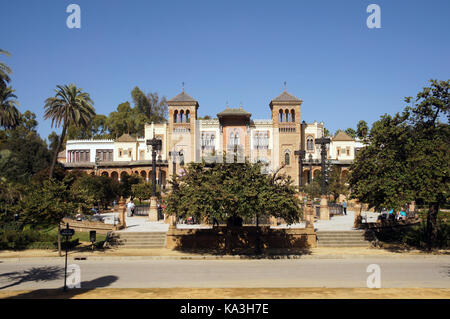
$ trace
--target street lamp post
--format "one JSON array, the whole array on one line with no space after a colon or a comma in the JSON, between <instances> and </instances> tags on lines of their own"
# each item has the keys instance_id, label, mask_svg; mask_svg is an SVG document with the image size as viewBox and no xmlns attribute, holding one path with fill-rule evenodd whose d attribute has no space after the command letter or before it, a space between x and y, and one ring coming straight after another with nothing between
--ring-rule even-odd
<instances>
[{"instance_id":1,"label":"street lamp post","mask_svg":"<svg viewBox=\"0 0 450 319\"><path fill-rule=\"evenodd\" d=\"M162 148L162 143L161 139L157 139L154 137L151 139L146 141L147 146L152 148L152 195L150 199L150 206L149 217L150 221L157 221L158 219L157 211L156 186L156 152L161 150Z\"/></svg>"},{"instance_id":2,"label":"street lamp post","mask_svg":"<svg viewBox=\"0 0 450 319\"><path fill-rule=\"evenodd\" d=\"M158 168L159 172L158 173L159 178L158 179L158 184L160 187L161 190L162 188L162 159L161 155L162 154L158 155L158 162L157 160Z\"/></svg>"},{"instance_id":3,"label":"street lamp post","mask_svg":"<svg viewBox=\"0 0 450 319\"><path fill-rule=\"evenodd\" d=\"M307 183L312 183L312 176L313 178L312 172L313 156L311 153L309 156L309 182Z\"/></svg>"},{"instance_id":4,"label":"street lamp post","mask_svg":"<svg viewBox=\"0 0 450 319\"><path fill-rule=\"evenodd\" d=\"M179 156L181 156L181 152L175 151L171 151L170 153L169 151L169 156L173 157L172 158L172 165L173 163L172 169L173 167L172 174L174 180L175 180L177 175L176 172L176 161Z\"/></svg>"},{"instance_id":5,"label":"street lamp post","mask_svg":"<svg viewBox=\"0 0 450 319\"><path fill-rule=\"evenodd\" d=\"M299 192L303 191L302 190L303 184L303 177L302 179L303 173L303 161L305 158L306 153L305 148L304 137L307 124L304 120L301 124L300 143L300 149L296 151L294 151L294 155L298 156L298 160L299 168L298 177L299 181L298 182L299 188Z\"/></svg>"},{"instance_id":6,"label":"street lamp post","mask_svg":"<svg viewBox=\"0 0 450 319\"><path fill-rule=\"evenodd\" d=\"M327 201L326 194L326 189L325 180L326 176L325 167L325 162L327 153L326 146L328 144L331 142L330 138L326 138L322 137L321 138L317 138L315 139L315 143L321 145L321 165L322 177L321 190L320 213L320 219L323 220L329 220L328 199Z\"/></svg>"}]
</instances>

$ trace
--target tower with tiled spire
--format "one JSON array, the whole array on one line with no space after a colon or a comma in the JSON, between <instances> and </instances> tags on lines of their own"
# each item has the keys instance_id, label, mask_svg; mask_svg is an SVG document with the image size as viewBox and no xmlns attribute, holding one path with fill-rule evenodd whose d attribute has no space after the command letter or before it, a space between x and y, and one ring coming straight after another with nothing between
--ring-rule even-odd
<instances>
[{"instance_id":1,"label":"tower with tiled spire","mask_svg":"<svg viewBox=\"0 0 450 319\"><path fill-rule=\"evenodd\" d=\"M184 91L184 82L183 85L182 92L168 101L168 137L169 151L175 150L178 151L183 150L184 161L186 162L196 161L196 129L197 111L199 106L198 101L193 98ZM169 168L169 172L171 173L173 169Z\"/></svg>"},{"instance_id":2,"label":"tower with tiled spire","mask_svg":"<svg viewBox=\"0 0 450 319\"><path fill-rule=\"evenodd\" d=\"M298 183L298 162L294 155L294 151L298 149L301 139L301 108L302 100L287 92L285 83L284 91L278 96L271 101L269 105L271 110L271 117L274 129L274 165L278 167L286 163L285 171L295 179L295 183Z\"/></svg>"}]
</instances>

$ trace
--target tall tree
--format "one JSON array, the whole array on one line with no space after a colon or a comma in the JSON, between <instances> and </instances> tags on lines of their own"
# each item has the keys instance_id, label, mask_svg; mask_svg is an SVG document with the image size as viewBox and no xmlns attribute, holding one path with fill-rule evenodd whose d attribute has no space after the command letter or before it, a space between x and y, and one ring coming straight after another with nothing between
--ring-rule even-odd
<instances>
[{"instance_id":1,"label":"tall tree","mask_svg":"<svg viewBox=\"0 0 450 319\"><path fill-rule=\"evenodd\" d=\"M58 85L56 90L56 95L47 99L44 106L45 110L44 119L52 119L52 126L60 127L62 124L62 133L55 151L49 172L50 178L52 178L57 159L58 153L64 140L68 126L73 125L80 127L87 127L95 116L95 111L93 107L93 102L88 93L83 92L81 88L77 88L74 84L64 85L65 86Z\"/></svg>"},{"instance_id":2,"label":"tall tree","mask_svg":"<svg viewBox=\"0 0 450 319\"><path fill-rule=\"evenodd\" d=\"M430 80L430 87L426 87L413 98L408 96L405 101L412 104L406 108L404 113L410 127L414 148L410 151L408 160L410 169L411 182L414 187L415 198L423 201L428 204L426 235L429 250L435 242L437 235L437 218L440 207L444 204L449 202L450 196L450 129L449 125L450 115L450 109L449 90L450 80L444 81Z\"/></svg>"},{"instance_id":3,"label":"tall tree","mask_svg":"<svg viewBox=\"0 0 450 319\"><path fill-rule=\"evenodd\" d=\"M108 117L102 114L96 114L90 123L90 125L86 127L82 127L74 125L71 125L67 128L66 139L64 143L69 139L73 140L74 139L101 139L110 138L110 135L108 125Z\"/></svg>"},{"instance_id":4,"label":"tall tree","mask_svg":"<svg viewBox=\"0 0 450 319\"><path fill-rule=\"evenodd\" d=\"M448 93L449 81L441 81L431 80L431 86L418 93L415 99L409 97L404 100L412 105L406 107L404 111L393 116L385 115L379 121L375 122L367 138L369 144L360 151L351 167L350 184L353 197L372 206L397 209L413 200L420 200L428 204L427 225L427 242L430 249L435 241L437 229L436 221L440 206L449 200L450 146L448 142L450 138L449 117L449 102Z\"/></svg>"},{"instance_id":5,"label":"tall tree","mask_svg":"<svg viewBox=\"0 0 450 319\"><path fill-rule=\"evenodd\" d=\"M19 123L14 129L8 129L4 131L5 135L5 139L0 142L0 150L5 152L0 153L0 176L4 177L9 181L23 184L27 184L32 176L40 171L49 167L51 160L51 154L48 149L46 143L39 135L36 130L37 126L36 115L30 111L26 111L21 115Z\"/></svg>"},{"instance_id":6,"label":"tall tree","mask_svg":"<svg viewBox=\"0 0 450 319\"><path fill-rule=\"evenodd\" d=\"M365 140L368 134L369 130L367 122L363 120L360 120L357 125L357 129L356 134L359 139L364 140Z\"/></svg>"},{"instance_id":7,"label":"tall tree","mask_svg":"<svg viewBox=\"0 0 450 319\"><path fill-rule=\"evenodd\" d=\"M17 108L19 104L17 100L17 96L13 93L16 91L9 87L0 87L0 126L7 128L11 128L16 126L19 122L20 117L20 113Z\"/></svg>"},{"instance_id":8,"label":"tall tree","mask_svg":"<svg viewBox=\"0 0 450 319\"><path fill-rule=\"evenodd\" d=\"M149 123L153 122L156 123L160 123L164 122L167 116L167 102L165 96L160 99L158 93L154 93L150 92L147 95L136 86L131 93L132 98L136 109L147 117Z\"/></svg>"},{"instance_id":9,"label":"tall tree","mask_svg":"<svg viewBox=\"0 0 450 319\"><path fill-rule=\"evenodd\" d=\"M357 137L356 131L352 128L347 128L345 131L345 133L349 135L350 137L355 138Z\"/></svg>"},{"instance_id":10,"label":"tall tree","mask_svg":"<svg viewBox=\"0 0 450 319\"><path fill-rule=\"evenodd\" d=\"M12 72L12 70L5 64L1 62L0 63L0 90L5 89L10 81L11 80L9 76ZM10 53L4 50L0 49L0 54L7 55L5 56L10 56Z\"/></svg>"},{"instance_id":11,"label":"tall tree","mask_svg":"<svg viewBox=\"0 0 450 319\"><path fill-rule=\"evenodd\" d=\"M298 221L301 215L296 189L292 184L292 179L288 176L277 172L272 175L262 174L262 163L228 163L224 162L210 164L202 163L189 163L186 169L186 173L175 181L173 189L167 199L167 211L178 216L192 216L199 220L214 217L218 220L234 219L239 217L243 219L247 218L271 216L284 218L290 224Z\"/></svg>"}]
</instances>

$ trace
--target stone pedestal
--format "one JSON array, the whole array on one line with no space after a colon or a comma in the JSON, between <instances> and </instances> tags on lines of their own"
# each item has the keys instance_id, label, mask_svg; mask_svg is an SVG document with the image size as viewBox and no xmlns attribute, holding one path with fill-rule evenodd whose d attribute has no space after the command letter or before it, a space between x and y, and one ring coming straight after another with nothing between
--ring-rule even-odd
<instances>
[{"instance_id":1,"label":"stone pedestal","mask_svg":"<svg viewBox=\"0 0 450 319\"><path fill-rule=\"evenodd\" d=\"M330 219L329 214L328 201L326 196L324 195L321 196L320 205L320 220L328 220Z\"/></svg>"},{"instance_id":2,"label":"stone pedestal","mask_svg":"<svg viewBox=\"0 0 450 319\"><path fill-rule=\"evenodd\" d=\"M172 226L176 228L176 223L177 219L175 215L169 215L169 217L167 219L169 223L169 227L173 227Z\"/></svg>"},{"instance_id":3,"label":"stone pedestal","mask_svg":"<svg viewBox=\"0 0 450 319\"><path fill-rule=\"evenodd\" d=\"M305 207L305 214L306 228L314 228L314 208L312 204L311 200L308 200Z\"/></svg>"},{"instance_id":4,"label":"stone pedestal","mask_svg":"<svg viewBox=\"0 0 450 319\"><path fill-rule=\"evenodd\" d=\"M126 208L124 199L121 197L118 204L119 216L119 223L118 227L119 229L126 228L126 218L125 220L126 212Z\"/></svg>"},{"instance_id":5,"label":"stone pedestal","mask_svg":"<svg viewBox=\"0 0 450 319\"><path fill-rule=\"evenodd\" d=\"M355 228L359 228L361 223L361 213L363 209L363 205L359 203L356 203L354 206L354 210L355 214L354 219L354 223L353 227Z\"/></svg>"},{"instance_id":6,"label":"stone pedestal","mask_svg":"<svg viewBox=\"0 0 450 319\"><path fill-rule=\"evenodd\" d=\"M270 225L273 226L277 226L277 219L275 217L271 216L269 218Z\"/></svg>"},{"instance_id":7,"label":"stone pedestal","mask_svg":"<svg viewBox=\"0 0 450 319\"><path fill-rule=\"evenodd\" d=\"M411 212L415 212L415 201L412 201L409 206L409 211Z\"/></svg>"},{"instance_id":8,"label":"stone pedestal","mask_svg":"<svg viewBox=\"0 0 450 319\"><path fill-rule=\"evenodd\" d=\"M150 200L150 206L149 213L148 217L149 221L154 222L158 221L157 203L157 197L151 197Z\"/></svg>"}]
</instances>

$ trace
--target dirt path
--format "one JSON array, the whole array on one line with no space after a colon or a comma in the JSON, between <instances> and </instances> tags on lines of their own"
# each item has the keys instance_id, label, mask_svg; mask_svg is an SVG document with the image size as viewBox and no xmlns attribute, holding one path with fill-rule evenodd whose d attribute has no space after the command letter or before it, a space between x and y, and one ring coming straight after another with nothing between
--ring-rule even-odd
<instances>
[{"instance_id":1,"label":"dirt path","mask_svg":"<svg viewBox=\"0 0 450 319\"><path fill-rule=\"evenodd\" d=\"M77 289L64 293L60 289L56 289L29 291L6 291L0 292L0 298L49 298L64 299L68 298L79 299L196 299L450 299L450 289L416 288L384 288L380 289L358 288L247 288L159 288L137 289L99 289L89 290Z\"/></svg>"}]
</instances>

